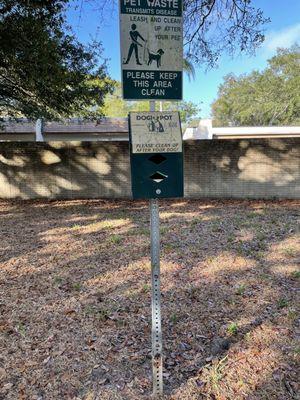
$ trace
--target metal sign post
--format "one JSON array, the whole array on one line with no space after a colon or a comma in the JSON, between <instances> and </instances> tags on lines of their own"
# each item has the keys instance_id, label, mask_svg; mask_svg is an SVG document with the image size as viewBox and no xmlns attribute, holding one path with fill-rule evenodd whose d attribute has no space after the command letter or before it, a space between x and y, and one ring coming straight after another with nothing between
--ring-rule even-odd
<instances>
[{"instance_id":1,"label":"metal sign post","mask_svg":"<svg viewBox=\"0 0 300 400\"><path fill-rule=\"evenodd\" d=\"M183 181L183 156L182 133L179 112L163 112L160 102L160 112L155 112L155 100L182 100L183 90L183 0L119 0L120 10L120 31L122 82L122 92L124 100L150 100L150 112L144 113L131 112L129 116L130 151L132 194L134 199L150 199L151 258L152 296L152 357L153 393L155 397L163 394L162 328L161 319L160 262L159 198L168 198L183 197L184 188Z\"/></svg>"},{"instance_id":2,"label":"metal sign post","mask_svg":"<svg viewBox=\"0 0 300 400\"><path fill-rule=\"evenodd\" d=\"M161 317L161 302L160 279L160 243L159 220L159 210L158 199L150 199L150 216L151 238L151 267L152 289L152 364L153 386L153 394L154 396L163 394L163 373L162 350L162 340Z\"/></svg>"},{"instance_id":3,"label":"metal sign post","mask_svg":"<svg viewBox=\"0 0 300 400\"><path fill-rule=\"evenodd\" d=\"M153 390L153 395L155 396L163 394L163 373L162 350L162 336L161 313L161 300L160 277L160 244L159 209L158 199L150 199L150 221L151 243L151 269L152 291L152 299L151 303L152 307L152 364ZM155 101L150 101L150 111L155 112Z\"/></svg>"},{"instance_id":4,"label":"metal sign post","mask_svg":"<svg viewBox=\"0 0 300 400\"><path fill-rule=\"evenodd\" d=\"M163 373L162 350L161 298L160 285L160 243L159 220L159 198L166 198L183 197L183 152L182 133L179 112L155 112L155 101L150 101L150 112L130 112L129 117L129 129L131 172L132 194L134 199L150 199L151 257L152 301L152 357L153 391L154 396L163 394Z\"/></svg>"}]
</instances>

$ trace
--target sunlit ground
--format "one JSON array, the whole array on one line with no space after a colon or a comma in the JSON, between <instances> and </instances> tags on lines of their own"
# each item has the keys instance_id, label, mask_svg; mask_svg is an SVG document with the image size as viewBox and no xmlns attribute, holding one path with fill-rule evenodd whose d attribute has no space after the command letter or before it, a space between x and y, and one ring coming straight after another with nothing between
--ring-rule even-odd
<instances>
[{"instance_id":1,"label":"sunlit ground","mask_svg":"<svg viewBox=\"0 0 300 400\"><path fill-rule=\"evenodd\" d=\"M150 294L149 237L149 211L147 202L111 201L62 201L58 202L0 202L0 400L68 400L149 399L151 392ZM166 399L180 400L209 399L216 400L297 399L299 394L300 327L299 322L300 244L300 201L269 202L257 201L176 201L161 202L161 215L164 369Z\"/></svg>"}]
</instances>

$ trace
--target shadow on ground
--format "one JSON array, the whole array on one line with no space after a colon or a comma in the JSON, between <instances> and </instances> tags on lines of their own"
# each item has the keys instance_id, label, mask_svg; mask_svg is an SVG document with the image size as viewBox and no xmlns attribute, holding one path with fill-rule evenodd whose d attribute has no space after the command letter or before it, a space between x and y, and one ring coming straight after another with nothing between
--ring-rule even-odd
<instances>
[{"instance_id":1,"label":"shadow on ground","mask_svg":"<svg viewBox=\"0 0 300 400\"><path fill-rule=\"evenodd\" d=\"M149 215L146 202L94 201L36 202L0 202L0 229L1 237L0 260L0 398L37 400L72 399L148 399L151 392L150 295L149 238ZM300 257L299 234L299 202L177 201L164 201L161 205L163 320L165 380L166 399L279 399L296 399L300 389L297 380L299 353L297 338L299 331L299 265Z\"/></svg>"}]
</instances>

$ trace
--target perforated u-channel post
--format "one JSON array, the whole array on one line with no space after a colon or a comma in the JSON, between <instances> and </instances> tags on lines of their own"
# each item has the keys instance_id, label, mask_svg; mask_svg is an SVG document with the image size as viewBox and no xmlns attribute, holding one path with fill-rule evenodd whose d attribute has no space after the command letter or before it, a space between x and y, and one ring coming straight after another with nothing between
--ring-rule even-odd
<instances>
[{"instance_id":1,"label":"perforated u-channel post","mask_svg":"<svg viewBox=\"0 0 300 400\"><path fill-rule=\"evenodd\" d=\"M151 242L151 266L152 288L152 364L153 386L153 396L155 397L163 394L163 373L162 350L162 337L161 314L161 300L160 277L160 245L159 212L159 206L158 199L150 199L150 220ZM150 111L155 111L155 102L150 100Z\"/></svg>"},{"instance_id":2,"label":"perforated u-channel post","mask_svg":"<svg viewBox=\"0 0 300 400\"><path fill-rule=\"evenodd\" d=\"M151 229L151 264L152 286L152 360L153 382L153 394L154 396L163 394L163 376L162 353L162 340L161 317L161 304L160 281L160 243L159 220L159 208L157 199L150 199Z\"/></svg>"}]
</instances>

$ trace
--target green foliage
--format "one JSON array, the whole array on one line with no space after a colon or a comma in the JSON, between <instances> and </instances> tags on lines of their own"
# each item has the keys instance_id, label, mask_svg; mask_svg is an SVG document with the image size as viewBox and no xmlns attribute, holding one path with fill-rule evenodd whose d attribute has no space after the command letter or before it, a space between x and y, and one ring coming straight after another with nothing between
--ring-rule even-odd
<instances>
[{"instance_id":1,"label":"green foliage","mask_svg":"<svg viewBox=\"0 0 300 400\"><path fill-rule=\"evenodd\" d=\"M63 278L59 276L55 276L57 277L54 277L54 283L55 285L59 285L63 282Z\"/></svg>"},{"instance_id":2,"label":"green foliage","mask_svg":"<svg viewBox=\"0 0 300 400\"><path fill-rule=\"evenodd\" d=\"M216 126L231 126L246 125L250 126L273 125L295 125L300 123L300 45L295 45L289 49L278 49L277 54L268 61L269 66L263 72L254 71L250 74L237 77L233 75L229 75L224 78L224 83L220 86L218 99L212 104L212 111Z\"/></svg>"},{"instance_id":3,"label":"green foliage","mask_svg":"<svg viewBox=\"0 0 300 400\"><path fill-rule=\"evenodd\" d=\"M79 43L64 24L64 13L67 0L17 0L5 0L0 2L0 116L25 116L31 118L43 117L52 119L71 116L76 114L83 108L87 110L103 105L104 96L112 89L112 83L108 78L106 73L105 64L100 62L102 49L100 45L93 45L86 47Z\"/></svg>"},{"instance_id":4,"label":"green foliage","mask_svg":"<svg viewBox=\"0 0 300 400\"><path fill-rule=\"evenodd\" d=\"M80 291L82 286L81 287L81 283L77 282L78 283L74 283L72 286L72 288L76 291Z\"/></svg>"},{"instance_id":5,"label":"green foliage","mask_svg":"<svg viewBox=\"0 0 300 400\"><path fill-rule=\"evenodd\" d=\"M107 78L105 62L101 61L102 49L99 43L87 47L80 44L65 23L65 11L67 6L75 7L76 3L81 13L84 4L96 3L98 9L106 10L110 16L115 3L98 0L18 0L1 0L0 5L0 116L25 116L31 118L42 117L52 119L75 116L98 116L103 107L103 101L106 95L112 91L113 82ZM187 60L185 64L189 77L193 77L194 71L192 63L205 63L210 66L215 65L221 53L225 51L232 53L236 48L249 53L263 41L262 27L267 21L260 10L252 6L252 0L211 0L207 1L199 0L192 1L186 0L184 4L186 26L185 31L186 52ZM106 105L111 116L123 116L127 114L128 108L139 110L147 109L147 103L136 102L130 108L127 103L123 104L120 99L112 98L113 104ZM183 122L187 122L200 111L198 106L190 102L164 103L166 110L180 108Z\"/></svg>"},{"instance_id":6,"label":"green foliage","mask_svg":"<svg viewBox=\"0 0 300 400\"><path fill-rule=\"evenodd\" d=\"M238 327L236 323L234 322L233 322L228 326L227 330L230 335L237 335L238 331Z\"/></svg>"},{"instance_id":7,"label":"green foliage","mask_svg":"<svg viewBox=\"0 0 300 400\"><path fill-rule=\"evenodd\" d=\"M122 241L122 237L120 235L114 234L110 236L110 241L114 244L118 244Z\"/></svg>"},{"instance_id":8,"label":"green foliage","mask_svg":"<svg viewBox=\"0 0 300 400\"><path fill-rule=\"evenodd\" d=\"M243 295L245 293L246 287L243 283L242 285L241 285L237 288L236 293L238 295Z\"/></svg>"},{"instance_id":9,"label":"green foliage","mask_svg":"<svg viewBox=\"0 0 300 400\"><path fill-rule=\"evenodd\" d=\"M281 298L279 299L277 304L278 308L282 309L287 307L289 304L288 300L284 298Z\"/></svg>"},{"instance_id":10,"label":"green foliage","mask_svg":"<svg viewBox=\"0 0 300 400\"><path fill-rule=\"evenodd\" d=\"M292 277L295 279L300 279L300 271L295 271L292 273Z\"/></svg>"},{"instance_id":11,"label":"green foliage","mask_svg":"<svg viewBox=\"0 0 300 400\"><path fill-rule=\"evenodd\" d=\"M109 93L105 99L104 107L100 109L101 113L108 117L127 117L128 113L132 111L149 111L149 103L145 101L132 101L130 102L122 100L121 87L120 81L115 84L114 93L110 94ZM192 102L183 101L177 102L173 102L163 101L163 111L180 111L181 119L183 123L187 123L191 121L193 117L198 115L200 111L198 105ZM156 102L156 109L159 110L159 102Z\"/></svg>"},{"instance_id":12,"label":"green foliage","mask_svg":"<svg viewBox=\"0 0 300 400\"><path fill-rule=\"evenodd\" d=\"M141 290L143 294L144 293L148 293L151 289L151 286L147 284L144 284Z\"/></svg>"},{"instance_id":13,"label":"green foliage","mask_svg":"<svg viewBox=\"0 0 300 400\"><path fill-rule=\"evenodd\" d=\"M100 306L102 307L89 306L85 307L84 311L85 315L91 317L100 322L104 322L108 320L110 315L112 311L113 310L109 308L104 305Z\"/></svg>"},{"instance_id":14,"label":"green foliage","mask_svg":"<svg viewBox=\"0 0 300 400\"><path fill-rule=\"evenodd\" d=\"M293 309L289 309L288 312L288 314L287 315L289 320L293 323L297 321L298 315L297 311Z\"/></svg>"},{"instance_id":15,"label":"green foliage","mask_svg":"<svg viewBox=\"0 0 300 400\"><path fill-rule=\"evenodd\" d=\"M210 383L214 390L218 393L220 392L220 383L222 380L224 376L224 370L226 366L228 359L228 355L227 355L217 363L213 364L210 374Z\"/></svg>"},{"instance_id":16,"label":"green foliage","mask_svg":"<svg viewBox=\"0 0 300 400\"><path fill-rule=\"evenodd\" d=\"M192 0L185 0L184 3L186 27L185 41L187 46L187 56L194 62L213 66L217 64L222 53L226 52L232 55L237 50L250 54L264 41L263 26L270 20L265 18L261 9L257 8L253 6L254 0Z\"/></svg>"},{"instance_id":17,"label":"green foliage","mask_svg":"<svg viewBox=\"0 0 300 400\"><path fill-rule=\"evenodd\" d=\"M172 313L174 314L171 314L170 319L171 323L175 324L179 321L179 317L176 313Z\"/></svg>"},{"instance_id":18,"label":"green foliage","mask_svg":"<svg viewBox=\"0 0 300 400\"><path fill-rule=\"evenodd\" d=\"M183 69L184 71L187 75L189 79L189 81L194 80L195 78L196 73L195 68L192 62L186 58L184 58L183 63Z\"/></svg>"},{"instance_id":19,"label":"green foliage","mask_svg":"<svg viewBox=\"0 0 300 400\"><path fill-rule=\"evenodd\" d=\"M292 258L297 256L298 252L297 248L289 247L285 247L287 248L282 249L282 253L286 256Z\"/></svg>"},{"instance_id":20,"label":"green foliage","mask_svg":"<svg viewBox=\"0 0 300 400\"><path fill-rule=\"evenodd\" d=\"M26 327L21 321L18 325L17 323L16 330L23 338L25 338L26 334Z\"/></svg>"},{"instance_id":21,"label":"green foliage","mask_svg":"<svg viewBox=\"0 0 300 400\"><path fill-rule=\"evenodd\" d=\"M183 0L185 28L185 35L184 40L186 57L193 63L214 67L218 63L221 53L228 53L232 56L237 50L250 55L264 40L264 25L270 20L264 17L262 10L255 5L260 3L252 0ZM102 17L106 18L108 22L111 18L112 10L116 8L117 0L106 1L104 0L74 0L82 11L82 3L87 7L93 7L102 11Z\"/></svg>"}]
</instances>

